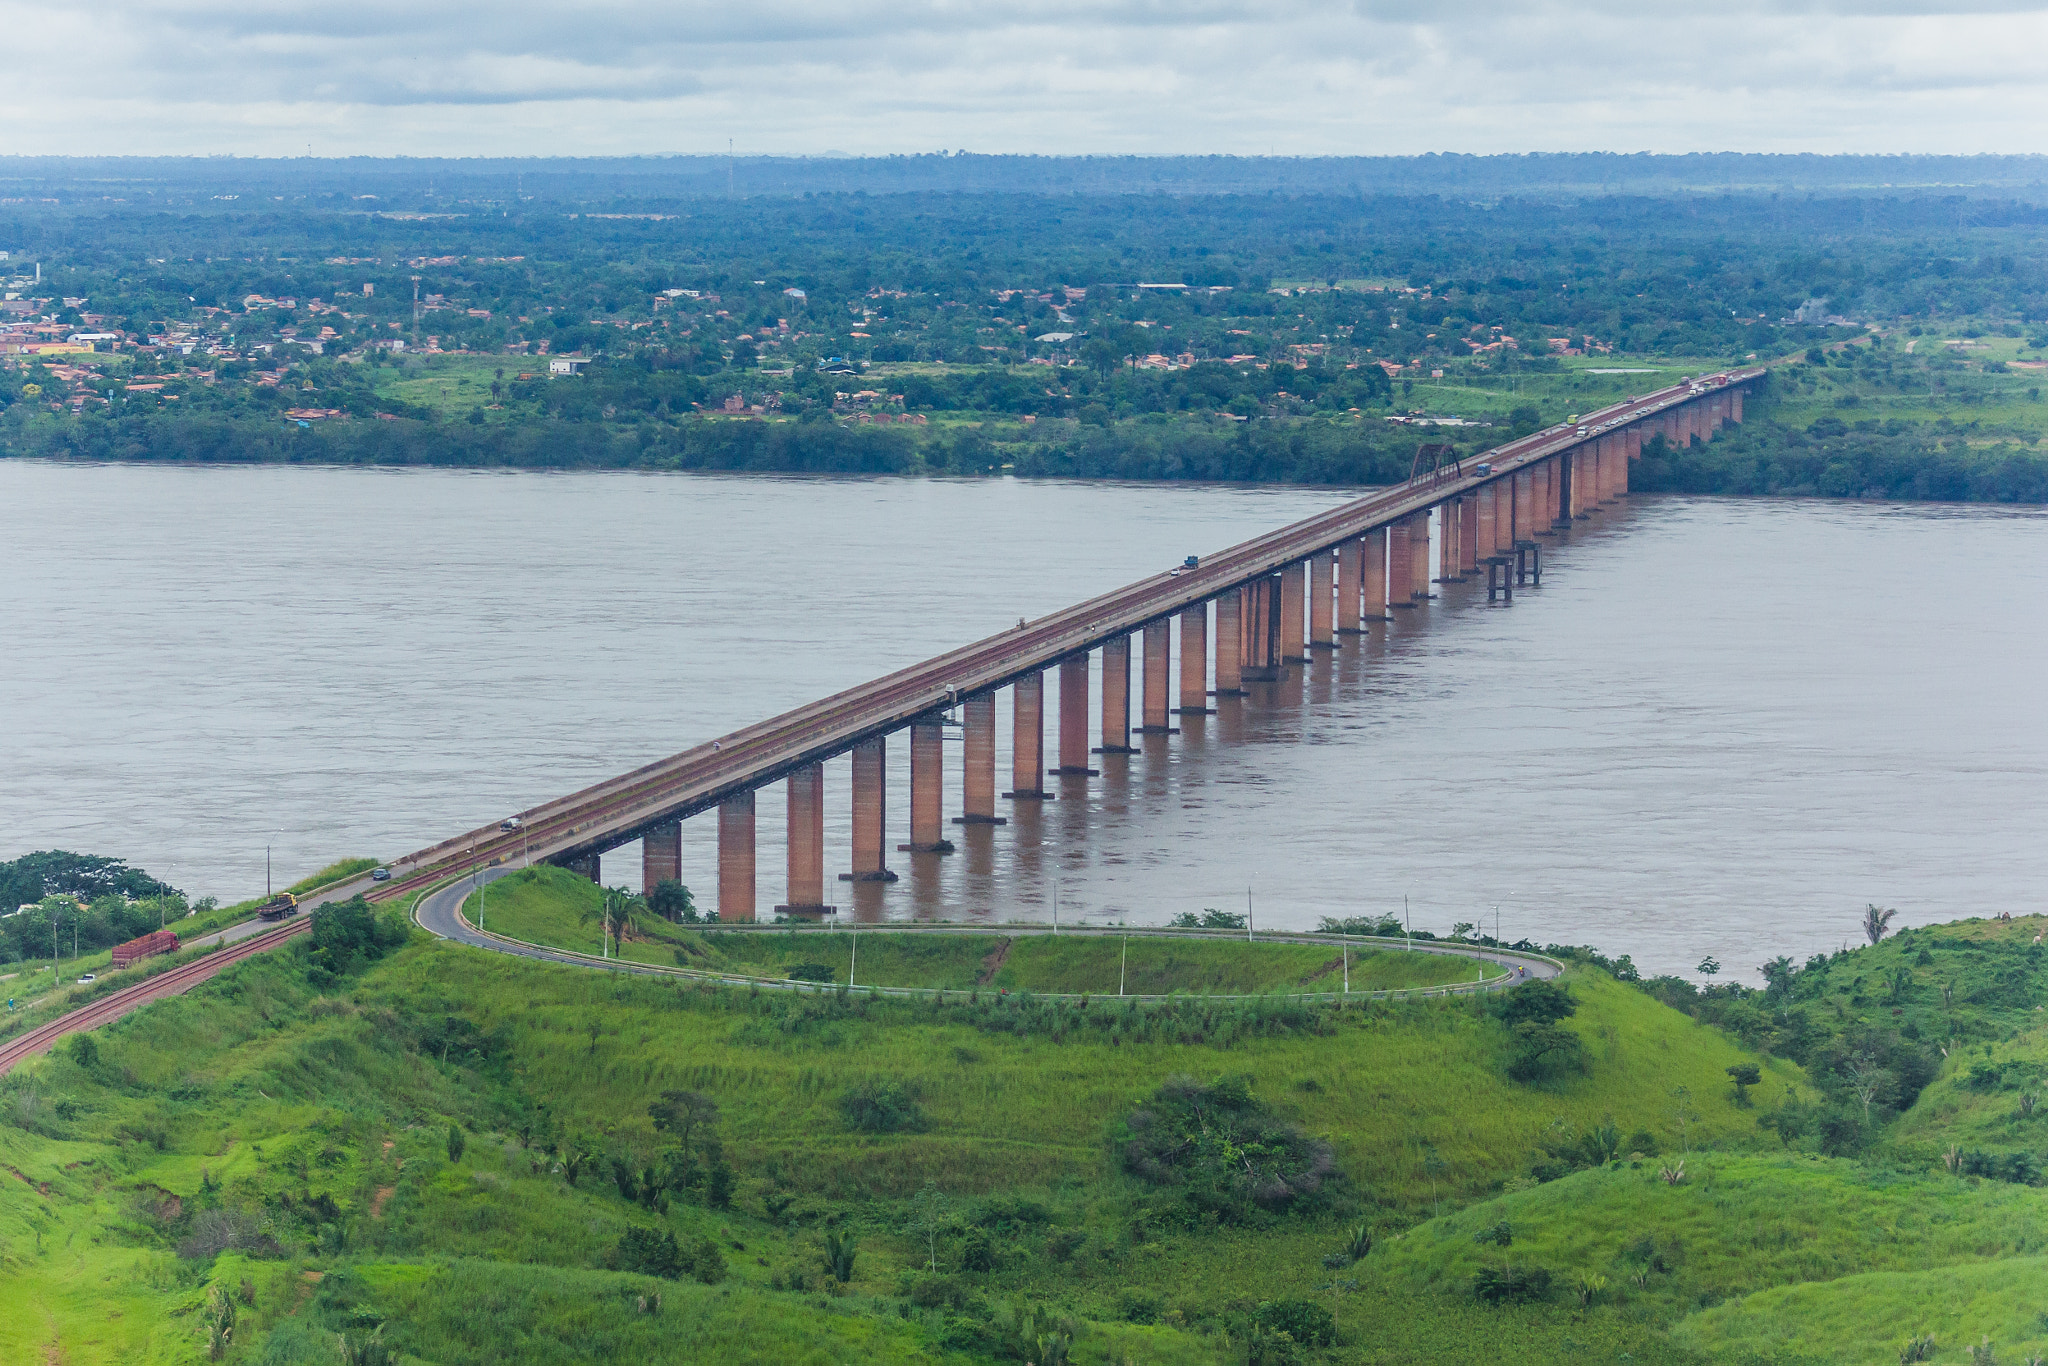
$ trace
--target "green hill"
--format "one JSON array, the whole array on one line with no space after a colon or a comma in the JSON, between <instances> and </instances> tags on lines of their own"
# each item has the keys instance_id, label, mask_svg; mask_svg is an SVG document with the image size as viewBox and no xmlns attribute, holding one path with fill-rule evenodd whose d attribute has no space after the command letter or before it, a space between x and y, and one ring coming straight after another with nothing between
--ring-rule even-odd
<instances>
[{"instance_id":1,"label":"green hill","mask_svg":"<svg viewBox=\"0 0 2048 1366\"><path fill-rule=\"evenodd\" d=\"M407 1361L700 1360L744 1349L773 1360L1009 1360L1071 1332L1074 1361L1239 1361L1304 1302L1336 1314L1335 1354L1461 1351L1495 1331L1449 1293L1418 1305L1379 1286L1371 1259L1335 1274L1324 1263L1363 1221L1394 1230L1525 1177L1554 1121L1594 1127L1610 1113L1653 1128L1675 1083L1708 1097L1741 1047L1592 970L1571 975L1586 1068L1528 1084L1508 1078L1516 1037L1478 1000L1321 1007L1289 1002L1064 1003L979 992L910 1003L844 990L800 997L535 964L430 941L382 949L364 929L353 943L312 943L252 961L7 1078L0 1161L18 1177L0 1185L0 1360L191 1361L229 1306L236 1320L222 1360L335 1361L335 1334L382 1338ZM1292 1145L1331 1168L1326 1184L1284 1203L1230 1184L1228 1165L1149 1180L1130 1170L1126 1143L1182 1075L1205 1105L1243 1098L1237 1157ZM1521 1311L1533 1361L1572 1360L1570 1316L1542 1306ZM1759 1146L1750 1115L1711 1100L1693 1128L1699 1142ZM693 1092L717 1113L685 1138L649 1115L667 1092ZM1667 1349L1619 1319L1599 1331L1651 1361ZM844 1282L827 1271L829 1238L856 1247ZM466 1139L451 1161L450 1124Z\"/></svg>"}]
</instances>

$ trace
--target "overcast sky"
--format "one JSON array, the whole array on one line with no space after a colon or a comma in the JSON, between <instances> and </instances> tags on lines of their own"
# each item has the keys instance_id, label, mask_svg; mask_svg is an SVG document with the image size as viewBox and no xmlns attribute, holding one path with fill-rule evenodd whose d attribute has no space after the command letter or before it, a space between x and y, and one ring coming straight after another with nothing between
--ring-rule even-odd
<instances>
[{"instance_id":1,"label":"overcast sky","mask_svg":"<svg viewBox=\"0 0 2048 1366\"><path fill-rule=\"evenodd\" d=\"M0 0L9 76L1 144L10 153L293 154L587 154L739 152L1217 152L1296 155L1571 150L2048 151L2048 0L1740 0L1715 6L1656 0L1432 0L1238 0L1011 0L752 0L748 3L389 0Z\"/></svg>"}]
</instances>

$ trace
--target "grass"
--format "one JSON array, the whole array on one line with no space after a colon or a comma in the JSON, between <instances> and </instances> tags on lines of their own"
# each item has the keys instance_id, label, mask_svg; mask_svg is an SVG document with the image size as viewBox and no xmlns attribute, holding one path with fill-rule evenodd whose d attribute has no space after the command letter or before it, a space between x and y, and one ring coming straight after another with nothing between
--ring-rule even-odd
<instances>
[{"instance_id":1,"label":"grass","mask_svg":"<svg viewBox=\"0 0 2048 1366\"><path fill-rule=\"evenodd\" d=\"M1931 1270L1871 1272L1824 1282L1774 1287L1697 1315L1678 1326L1677 1339L1723 1361L1769 1363L1773 1366L1890 1366L1899 1360L1902 1342L1932 1334L1938 1347L1937 1361L1963 1361L1965 1349L1989 1338L2000 1361L2025 1362L2048 1353L2048 1319L2042 1312L2041 1288L2048 1275L2048 1258L2037 1256Z\"/></svg>"},{"instance_id":2,"label":"grass","mask_svg":"<svg viewBox=\"0 0 2048 1366\"><path fill-rule=\"evenodd\" d=\"M1250 1074L1267 1101L1333 1142L1375 1218L1403 1223L1511 1177L1551 1118L1651 1108L1675 1076L1703 1087L1739 1049L1597 973L1574 977L1593 1072L1550 1088L1521 1087L1501 1075L1499 1029L1467 1001L1353 1007L1317 1031L1217 1009L1203 1043L1160 1043L1109 1027L1014 1035L966 1008L845 996L796 999L544 965L423 942L334 993L312 988L293 949L240 964L212 983L100 1032L100 1060L88 1069L61 1050L6 1083L0 1179L0 1360L57 1350L67 1362L192 1360L205 1287L251 1276L255 1297L231 1360L295 1360L313 1327L372 1310L407 1353L435 1361L618 1359L688 1361L760 1350L779 1360L988 1360L972 1323L1012 1301L1045 1305L1080 1322L1076 1360L1228 1360L1222 1333L1262 1298L1336 1296L1350 1331L1397 1354L1469 1349L1493 1330L1450 1301L1404 1302L1365 1280L1335 1289L1319 1261L1342 1231L1320 1221L1232 1229L1131 1231L1137 1190L1108 1160L1109 1125L1174 1072ZM659 1215L624 1201L601 1174L571 1186L542 1143L587 1142L612 1153L651 1154L661 1141L645 1117L651 1096L678 1086L713 1096L739 1185L730 1211L686 1201ZM624 1229L649 1220L720 1240L731 1272L715 1289L672 1282L657 1330L628 1299L644 1281L604 1266ZM184 1260L170 1251L199 1206L242 1203L272 1211L285 1258ZM985 1310L914 1304L902 1292L928 1252L906 1222L908 1197L930 1180L945 1196L941 1281ZM1574 1360L1569 1342L1614 1342L1640 1360L1679 1360L1641 1329L1617 1322L1577 1330L1536 1308L1525 1312L1535 1362ZM848 1085L874 1075L913 1092L926 1122L917 1132L849 1133L837 1101ZM961 1271L966 1220L993 1198L1039 1201L1051 1222L1000 1234L994 1271ZM823 1229L855 1232L861 1256L844 1294L818 1292ZM306 1272L356 1280L357 1308L329 1303ZM1748 1119L1728 1109L1700 1126L1721 1141L1748 1142ZM442 1151L450 1119L473 1134L460 1165ZM322 1195L336 1203L332 1222L285 1214ZM1050 1252L1060 1230L1087 1234L1078 1251ZM186 1207L179 1218L149 1213L171 1195ZM775 1289L795 1271L809 1290Z\"/></svg>"},{"instance_id":3,"label":"grass","mask_svg":"<svg viewBox=\"0 0 2048 1366\"><path fill-rule=\"evenodd\" d=\"M832 981L870 986L1119 995L1119 981L1127 994L1337 992L1344 987L1344 954L1333 945L1131 936L1128 941L1098 936L892 932L887 926L848 932L738 930L679 926L641 915L626 931L617 954L627 960L781 978L799 964L829 967ZM595 955L603 948L596 915L603 895L594 883L560 868L538 867L508 875L466 899L464 913L474 922L481 904L486 928L510 938ZM1447 984L1501 975L1499 966L1447 955L1352 947L1349 952L1351 986L1357 991Z\"/></svg>"}]
</instances>

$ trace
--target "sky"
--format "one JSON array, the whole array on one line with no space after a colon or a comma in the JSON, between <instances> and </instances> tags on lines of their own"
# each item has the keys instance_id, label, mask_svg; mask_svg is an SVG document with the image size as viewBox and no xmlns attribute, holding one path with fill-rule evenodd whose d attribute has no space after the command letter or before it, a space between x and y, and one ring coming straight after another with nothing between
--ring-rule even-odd
<instances>
[{"instance_id":1,"label":"sky","mask_svg":"<svg viewBox=\"0 0 2048 1366\"><path fill-rule=\"evenodd\" d=\"M1392 155L1428 152L1605 151L2048 152L2048 0L1739 0L1711 6L1656 0L1354 0L1345 4L1292 0L762 0L713 6L697 0L497 0L489 5L431 0L0 0L0 31L8 35L5 150L18 154L517 155L709 153L765 154L971 152Z\"/></svg>"}]
</instances>

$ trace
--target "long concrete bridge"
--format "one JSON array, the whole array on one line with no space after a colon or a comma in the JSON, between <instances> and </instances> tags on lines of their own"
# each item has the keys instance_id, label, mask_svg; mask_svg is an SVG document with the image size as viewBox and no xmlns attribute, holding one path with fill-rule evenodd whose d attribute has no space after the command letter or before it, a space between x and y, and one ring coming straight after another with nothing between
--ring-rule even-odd
<instances>
[{"instance_id":1,"label":"long concrete bridge","mask_svg":"<svg viewBox=\"0 0 2048 1366\"><path fill-rule=\"evenodd\" d=\"M1012 690L1010 802L1053 799L1047 775L1094 776L1093 754L1130 752L1132 733L1169 733L1173 714L1207 712L1211 695L1234 695L1427 599L1431 582L1485 573L1492 595L1540 575L1542 538L1628 493L1629 465L1655 435L1679 446L1707 440L1742 417L1745 392L1765 373L1761 368L1699 377L1588 414L1281 529L823 699L423 850L395 864L389 882L348 882L320 899L363 892L385 900L475 867L542 859L598 877L603 853L640 840L645 887L680 876L682 821L715 811L718 859L717 911L721 921L753 922L761 909L755 831L757 793L782 783L788 807L785 899L774 909L797 915L826 910L824 762L851 753L852 865L841 880L888 882L887 739L907 729L910 761L909 841L896 847L915 856L947 852L941 719L957 708L963 727L963 823L998 824L996 695ZM1048 752L1044 725L1047 673L1055 674L1058 725ZM1091 654L1100 652L1097 724L1091 737ZM1132 688L1134 652L1142 685Z\"/></svg>"}]
</instances>

